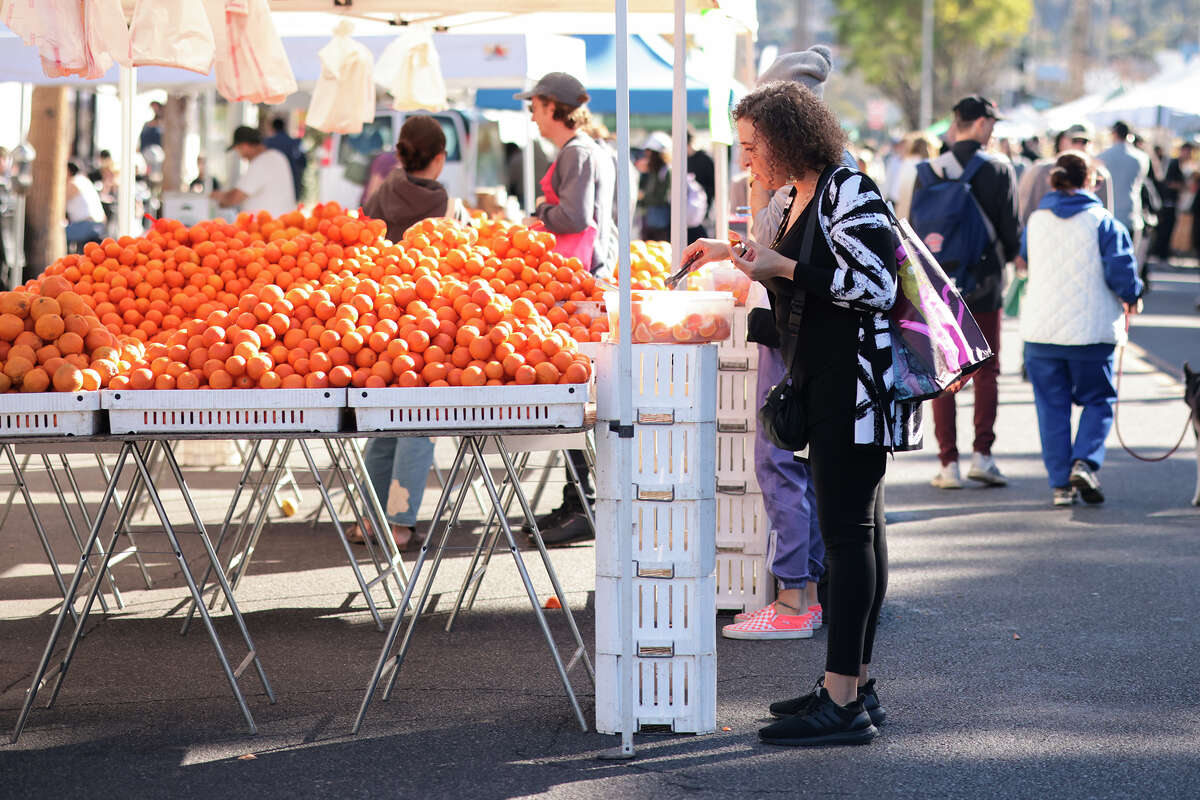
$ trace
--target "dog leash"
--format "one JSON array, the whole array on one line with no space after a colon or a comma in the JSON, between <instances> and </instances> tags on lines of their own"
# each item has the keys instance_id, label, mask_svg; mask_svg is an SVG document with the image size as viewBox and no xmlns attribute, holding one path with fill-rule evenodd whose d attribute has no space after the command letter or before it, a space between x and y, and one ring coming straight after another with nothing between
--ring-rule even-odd
<instances>
[{"instance_id":1,"label":"dog leash","mask_svg":"<svg viewBox=\"0 0 1200 800\"><path fill-rule=\"evenodd\" d=\"M1121 433L1119 412L1120 408L1120 388L1123 371L1123 359L1127 345L1122 344L1118 358L1116 384L1117 396L1114 406L1114 426L1118 440L1124 450L1131 456L1140 461L1151 463L1161 462L1172 456L1182 445L1188 430L1191 426L1190 416L1185 422L1184 427L1175 445L1163 455L1155 457L1144 456L1136 452L1126 444ZM1125 314L1125 326L1128 342L1128 335L1130 324L1130 314Z\"/></svg>"}]
</instances>

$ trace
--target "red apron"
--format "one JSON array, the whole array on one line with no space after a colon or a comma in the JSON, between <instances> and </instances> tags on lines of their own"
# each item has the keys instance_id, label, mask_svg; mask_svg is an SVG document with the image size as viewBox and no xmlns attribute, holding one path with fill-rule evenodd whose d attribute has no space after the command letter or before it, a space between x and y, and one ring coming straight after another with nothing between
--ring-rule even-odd
<instances>
[{"instance_id":1,"label":"red apron","mask_svg":"<svg viewBox=\"0 0 1200 800\"><path fill-rule=\"evenodd\" d=\"M565 257L575 257L579 259L585 269L591 270L595 239L598 233L597 228L590 224L584 230L574 233L555 233L556 243L553 249ZM553 205L560 205L560 199L552 186L552 178L557 162L551 164L547 172L540 181L543 196L547 202Z\"/></svg>"}]
</instances>

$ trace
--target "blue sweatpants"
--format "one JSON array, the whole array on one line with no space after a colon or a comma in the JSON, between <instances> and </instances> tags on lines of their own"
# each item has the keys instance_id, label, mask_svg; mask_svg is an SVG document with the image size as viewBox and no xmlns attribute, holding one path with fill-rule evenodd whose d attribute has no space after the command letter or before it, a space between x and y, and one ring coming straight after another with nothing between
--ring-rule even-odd
<instances>
[{"instance_id":1,"label":"blue sweatpants","mask_svg":"<svg viewBox=\"0 0 1200 800\"><path fill-rule=\"evenodd\" d=\"M808 465L795 460L793 453L777 448L758 430L755 439L755 470L769 521L776 534L770 570L784 589L803 589L809 581L818 581L824 572L825 550L816 513L815 496ZM785 366L779 350L760 345L756 390L760 408L770 389L782 379L785 373Z\"/></svg>"},{"instance_id":2,"label":"blue sweatpants","mask_svg":"<svg viewBox=\"0 0 1200 800\"><path fill-rule=\"evenodd\" d=\"M1032 355L1027 344L1024 358L1027 373L1033 388L1043 457L1051 488L1068 486L1071 466L1077 460L1086 461L1093 470L1100 470L1105 456L1105 442L1113 424L1115 402L1117 395L1114 379L1112 349L1104 359L1080 359L1068 357L1048 357ZM1083 407L1078 429L1072 438L1071 417L1073 404ZM1064 346L1060 351L1070 351Z\"/></svg>"}]
</instances>

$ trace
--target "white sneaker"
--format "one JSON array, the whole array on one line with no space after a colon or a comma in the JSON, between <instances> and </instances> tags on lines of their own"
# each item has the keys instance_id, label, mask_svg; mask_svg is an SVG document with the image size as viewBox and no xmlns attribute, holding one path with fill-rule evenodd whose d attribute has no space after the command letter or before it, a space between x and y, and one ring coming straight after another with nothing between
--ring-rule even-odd
<instances>
[{"instance_id":1,"label":"white sneaker","mask_svg":"<svg viewBox=\"0 0 1200 800\"><path fill-rule=\"evenodd\" d=\"M1007 479L998 468L992 456L974 453L971 466L967 478L989 485L998 487L1007 485Z\"/></svg>"},{"instance_id":2,"label":"white sneaker","mask_svg":"<svg viewBox=\"0 0 1200 800\"><path fill-rule=\"evenodd\" d=\"M964 485L962 481L958 462L953 462L943 466L931 481L931 485L936 488L943 489L961 489Z\"/></svg>"}]
</instances>

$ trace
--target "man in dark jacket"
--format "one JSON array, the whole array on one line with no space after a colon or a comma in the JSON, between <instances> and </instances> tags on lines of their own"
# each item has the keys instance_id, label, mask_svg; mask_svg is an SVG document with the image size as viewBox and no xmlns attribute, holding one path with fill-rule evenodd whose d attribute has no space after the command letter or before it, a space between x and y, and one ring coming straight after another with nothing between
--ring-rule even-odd
<instances>
[{"instance_id":1,"label":"man in dark jacket","mask_svg":"<svg viewBox=\"0 0 1200 800\"><path fill-rule=\"evenodd\" d=\"M964 98L954 107L953 144L948 152L930 162L935 172L952 178L962 174L964 168L978 152L987 160L970 181L971 192L994 233L993 246L986 248L980 262L971 269L977 281L977 288L965 299L995 355L974 376L974 425L973 460L967 477L990 486L1004 486L1007 482L991 455L998 401L999 349L1004 265L1020 253L1020 232L1016 177L1012 165L983 151L999 118L995 105L986 98L977 95ZM945 489L962 488L958 459L955 395L947 393L932 401L935 432L938 443L941 468L932 481L932 486ZM913 196L922 189L919 179Z\"/></svg>"}]
</instances>

